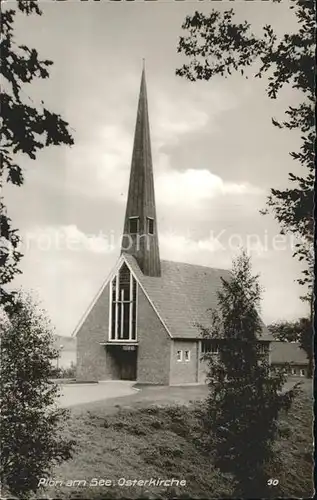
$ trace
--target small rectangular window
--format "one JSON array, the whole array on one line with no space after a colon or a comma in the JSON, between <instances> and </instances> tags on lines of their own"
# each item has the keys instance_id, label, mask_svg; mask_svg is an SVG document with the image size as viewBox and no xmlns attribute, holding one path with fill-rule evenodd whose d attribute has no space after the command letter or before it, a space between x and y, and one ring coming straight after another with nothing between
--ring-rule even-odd
<instances>
[{"instance_id":1,"label":"small rectangular window","mask_svg":"<svg viewBox=\"0 0 317 500\"><path fill-rule=\"evenodd\" d=\"M207 353L210 352L211 348L211 344L210 341L206 340L202 340L201 346L201 350L203 353Z\"/></svg>"},{"instance_id":2,"label":"small rectangular window","mask_svg":"<svg viewBox=\"0 0 317 500\"><path fill-rule=\"evenodd\" d=\"M154 233L154 219L149 217L147 217L147 230L148 234L153 235Z\"/></svg>"},{"instance_id":3,"label":"small rectangular window","mask_svg":"<svg viewBox=\"0 0 317 500\"><path fill-rule=\"evenodd\" d=\"M183 351L179 350L177 352L177 361L180 361L178 362L182 361L182 352Z\"/></svg>"},{"instance_id":4,"label":"small rectangular window","mask_svg":"<svg viewBox=\"0 0 317 500\"><path fill-rule=\"evenodd\" d=\"M300 376L305 376L305 370L301 369L300 372Z\"/></svg>"},{"instance_id":5,"label":"small rectangular window","mask_svg":"<svg viewBox=\"0 0 317 500\"><path fill-rule=\"evenodd\" d=\"M139 231L139 217L130 217L129 220L129 233L132 234L137 234Z\"/></svg>"},{"instance_id":6,"label":"small rectangular window","mask_svg":"<svg viewBox=\"0 0 317 500\"><path fill-rule=\"evenodd\" d=\"M184 357L185 361L190 361L190 351L186 350L184 353Z\"/></svg>"}]
</instances>

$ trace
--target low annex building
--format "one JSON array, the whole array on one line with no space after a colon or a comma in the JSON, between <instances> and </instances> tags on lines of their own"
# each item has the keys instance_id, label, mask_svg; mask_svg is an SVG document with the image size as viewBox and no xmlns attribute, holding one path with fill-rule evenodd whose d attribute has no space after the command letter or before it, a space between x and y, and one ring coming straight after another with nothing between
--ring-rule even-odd
<instances>
[{"instance_id":1,"label":"low annex building","mask_svg":"<svg viewBox=\"0 0 317 500\"><path fill-rule=\"evenodd\" d=\"M289 367L290 375L297 377L308 377L308 367L309 363L307 355L305 351L301 348L299 343L294 342L273 341L271 344L271 363L272 367L280 367L288 363Z\"/></svg>"},{"instance_id":2,"label":"low annex building","mask_svg":"<svg viewBox=\"0 0 317 500\"><path fill-rule=\"evenodd\" d=\"M201 339L201 333L198 324L209 327L211 316L210 309L217 306L217 291L221 285L221 278L229 279L230 271L169 261L160 259L156 212L145 72L143 68L138 106L128 195L122 242L121 254L117 263L84 316L75 332L77 339L77 381L94 381L112 379L135 380L139 383L169 385L174 384L201 383L205 381L205 364L200 359L205 351L217 353L217 343ZM268 353L271 336L264 325L260 340Z\"/></svg>"}]
</instances>

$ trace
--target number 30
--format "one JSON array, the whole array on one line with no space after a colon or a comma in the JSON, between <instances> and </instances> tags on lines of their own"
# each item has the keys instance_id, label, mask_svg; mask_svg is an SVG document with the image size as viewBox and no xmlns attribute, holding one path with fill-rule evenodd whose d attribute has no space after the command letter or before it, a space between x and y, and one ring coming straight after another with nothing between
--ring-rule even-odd
<instances>
[{"instance_id":1,"label":"number 30","mask_svg":"<svg viewBox=\"0 0 317 500\"><path fill-rule=\"evenodd\" d=\"M268 485L271 486L277 486L279 482L279 480L277 479L269 479L267 482Z\"/></svg>"}]
</instances>

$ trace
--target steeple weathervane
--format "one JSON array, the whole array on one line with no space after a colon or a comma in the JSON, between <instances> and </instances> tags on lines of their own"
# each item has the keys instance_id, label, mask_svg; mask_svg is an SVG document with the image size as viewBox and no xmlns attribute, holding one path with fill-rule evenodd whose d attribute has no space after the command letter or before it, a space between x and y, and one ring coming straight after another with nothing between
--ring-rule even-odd
<instances>
[{"instance_id":1,"label":"steeple weathervane","mask_svg":"<svg viewBox=\"0 0 317 500\"><path fill-rule=\"evenodd\" d=\"M127 205L124 226L124 231L122 242L121 253L125 252L133 255L136 259L143 273L148 276L160 276L161 272L157 227L152 159L146 85L145 72L145 61L143 58L143 66L136 122L134 140Z\"/></svg>"}]
</instances>

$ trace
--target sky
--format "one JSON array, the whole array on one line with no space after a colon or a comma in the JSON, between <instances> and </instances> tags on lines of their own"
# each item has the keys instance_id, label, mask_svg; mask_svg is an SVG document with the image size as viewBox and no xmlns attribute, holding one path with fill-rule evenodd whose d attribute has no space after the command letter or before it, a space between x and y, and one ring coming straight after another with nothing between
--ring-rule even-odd
<instances>
[{"instance_id":1,"label":"sky","mask_svg":"<svg viewBox=\"0 0 317 500\"><path fill-rule=\"evenodd\" d=\"M269 2L166 2L144 3L73 1L65 2L41 1L42 16L18 16L16 23L16 41L37 48L41 57L54 60L49 79L37 81L24 87L26 102L36 104L43 100L47 108L59 113L69 124L75 143L72 147L50 147L39 153L36 161L20 158L26 180L22 188L7 186L4 192L10 215L22 235L24 256L20 267L23 272L12 284L30 290L41 301L60 335L71 335L119 256L132 151L133 138L143 58L145 58L160 248L161 258L228 269L242 246L250 253L254 272L260 274L260 282L263 287L262 315L264 322L295 319L308 312L299 297L304 291L296 282L301 270L300 264L292 257L292 240L279 236L279 227L272 215L261 216L270 188L287 188L288 171L298 172L298 167L288 154L300 145L298 133L278 130L272 126L271 118L282 119L285 108L297 102L298 97L292 89L285 87L278 100L269 100L265 91L267 81L235 75L227 79L217 77L208 82L191 83L175 75L175 70L186 61L176 50L184 17L198 10L207 14L214 8L221 10L233 8L239 20L247 19L258 34L262 25L271 24L279 34L296 30L296 21L287 1L277 4Z\"/></svg>"}]
</instances>

